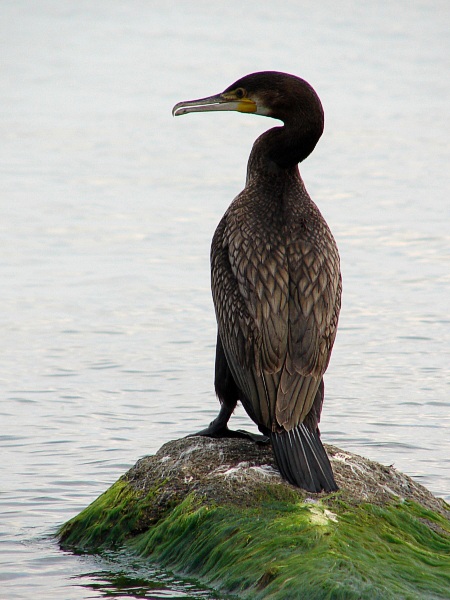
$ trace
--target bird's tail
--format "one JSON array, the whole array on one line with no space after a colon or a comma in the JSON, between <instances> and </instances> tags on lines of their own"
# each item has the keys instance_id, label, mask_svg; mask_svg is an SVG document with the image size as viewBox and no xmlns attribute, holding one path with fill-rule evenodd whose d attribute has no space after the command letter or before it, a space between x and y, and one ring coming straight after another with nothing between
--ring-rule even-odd
<instances>
[{"instance_id":1,"label":"bird's tail","mask_svg":"<svg viewBox=\"0 0 450 600\"><path fill-rule=\"evenodd\" d=\"M290 483L311 492L319 492L323 490L327 492L337 491L338 487L335 482L331 465L325 450L322 444L317 430L313 432L303 423L289 431L271 432L271 440L276 460L282 476Z\"/></svg>"}]
</instances>

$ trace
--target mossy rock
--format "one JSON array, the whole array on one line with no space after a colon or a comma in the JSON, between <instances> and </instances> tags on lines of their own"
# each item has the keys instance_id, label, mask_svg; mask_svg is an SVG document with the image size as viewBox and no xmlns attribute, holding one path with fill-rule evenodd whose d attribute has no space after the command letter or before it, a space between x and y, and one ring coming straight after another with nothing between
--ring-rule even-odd
<instances>
[{"instance_id":1,"label":"mossy rock","mask_svg":"<svg viewBox=\"0 0 450 600\"><path fill-rule=\"evenodd\" d=\"M333 447L327 447L340 491L332 494L311 494L293 487L280 479L270 448L239 439L212 440L205 438L186 438L166 444L153 456L143 458L96 501L60 529L59 537L62 547L79 552L96 552L102 549L122 547L174 571L196 577L213 588L241 599L302 599L382 600L450 598L450 514L447 505L411 479L395 470Z\"/></svg>"}]
</instances>

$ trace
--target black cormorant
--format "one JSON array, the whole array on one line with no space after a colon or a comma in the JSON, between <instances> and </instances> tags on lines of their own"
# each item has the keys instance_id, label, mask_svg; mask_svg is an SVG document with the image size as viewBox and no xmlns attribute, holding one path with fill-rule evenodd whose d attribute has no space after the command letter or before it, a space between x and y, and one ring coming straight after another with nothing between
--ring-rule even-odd
<instances>
[{"instance_id":1,"label":"black cormorant","mask_svg":"<svg viewBox=\"0 0 450 600\"><path fill-rule=\"evenodd\" d=\"M338 250L328 225L306 191L297 166L312 152L323 132L324 118L322 105L314 89L304 80L292 75L271 71L250 74L240 79L219 94L206 98L178 103L173 110L174 115L206 111L235 111L258 114L281 120L284 125L268 130L255 141L249 158L245 188L233 201L217 227L212 241L211 254L212 291L218 326L215 374L215 389L221 404L219 415L200 435L219 437L239 434L228 429L227 423L239 399L262 433L270 438L280 472L290 483L313 492L337 490L331 466L321 441L318 427L324 395L323 375L328 365L336 333L342 290Z\"/></svg>"}]
</instances>

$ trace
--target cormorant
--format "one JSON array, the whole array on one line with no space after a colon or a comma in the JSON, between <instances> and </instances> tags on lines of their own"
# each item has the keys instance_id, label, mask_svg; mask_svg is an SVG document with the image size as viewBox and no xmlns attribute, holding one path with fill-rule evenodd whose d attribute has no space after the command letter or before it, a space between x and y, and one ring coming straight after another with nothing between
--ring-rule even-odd
<instances>
[{"instance_id":1,"label":"cormorant","mask_svg":"<svg viewBox=\"0 0 450 600\"><path fill-rule=\"evenodd\" d=\"M281 120L284 125L267 130L255 141L249 158L245 188L233 201L220 222L213 237L211 249L212 291L218 327L215 372L215 390L221 405L218 417L198 435L217 437L241 435L228 429L227 423L239 399L260 431L271 440L276 460L283 477L293 484L312 492L338 490L330 463L320 439L319 423L324 395L323 375L328 365L336 333L342 289L338 249L328 226L306 190L297 167L313 150L322 134L324 125L323 107L314 89L304 79L280 72L268 71L250 74L240 79L219 94L202 99L177 103L172 115L206 111L234 111L257 114Z\"/></svg>"}]
</instances>

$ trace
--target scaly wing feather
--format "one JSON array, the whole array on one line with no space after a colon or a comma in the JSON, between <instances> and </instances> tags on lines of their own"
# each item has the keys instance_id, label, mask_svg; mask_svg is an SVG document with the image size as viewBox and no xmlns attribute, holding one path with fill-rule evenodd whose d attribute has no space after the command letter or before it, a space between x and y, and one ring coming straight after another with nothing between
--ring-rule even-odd
<instances>
[{"instance_id":1,"label":"scaly wing feather","mask_svg":"<svg viewBox=\"0 0 450 600\"><path fill-rule=\"evenodd\" d=\"M244 193L234 201L220 223L214 235L211 252L212 286L219 331L230 368L238 386L244 394L242 401L247 411L257 423L268 428L280 426L289 430L304 420L310 411L324 372L328 364L336 330L340 301L339 257L329 230L314 205L312 213L314 235L309 234L304 217L294 213L289 215L290 230L283 226L284 215L276 204L259 203L257 197L245 202L248 197ZM262 219L273 226L263 228L265 239L261 234Z\"/></svg>"}]
</instances>

